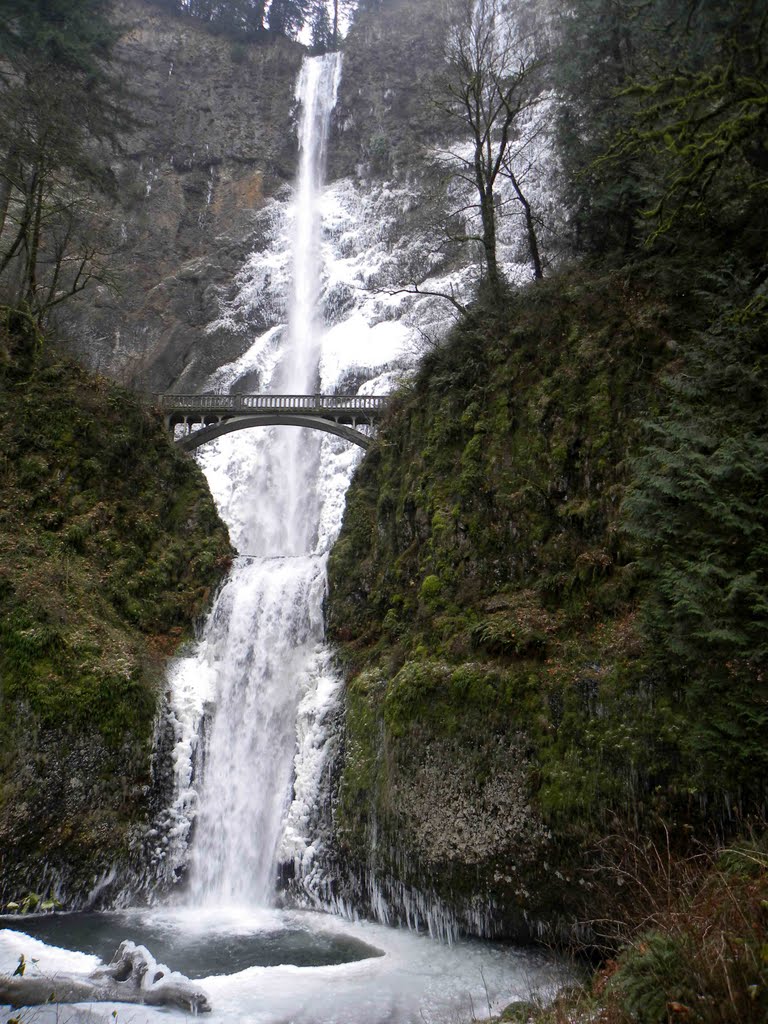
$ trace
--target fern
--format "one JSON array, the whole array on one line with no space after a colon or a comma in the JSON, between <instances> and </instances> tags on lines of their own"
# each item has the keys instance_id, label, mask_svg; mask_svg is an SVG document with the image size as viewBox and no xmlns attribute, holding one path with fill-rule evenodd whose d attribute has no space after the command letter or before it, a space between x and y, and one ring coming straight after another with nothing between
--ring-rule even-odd
<instances>
[{"instance_id":1,"label":"fern","mask_svg":"<svg viewBox=\"0 0 768 1024\"><path fill-rule=\"evenodd\" d=\"M624 1008L638 1024L666 1024L669 1018L667 1005L674 1002L684 1005L691 1000L685 983L687 960L686 951L677 939L668 934L651 933L624 954L612 983L612 987Z\"/></svg>"}]
</instances>

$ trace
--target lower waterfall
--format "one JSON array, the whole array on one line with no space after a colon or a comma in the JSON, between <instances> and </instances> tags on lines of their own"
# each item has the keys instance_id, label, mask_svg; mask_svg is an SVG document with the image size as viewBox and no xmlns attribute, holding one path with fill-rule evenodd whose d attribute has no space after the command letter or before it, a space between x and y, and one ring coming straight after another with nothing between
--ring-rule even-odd
<instances>
[{"instance_id":1,"label":"lower waterfall","mask_svg":"<svg viewBox=\"0 0 768 1024\"><path fill-rule=\"evenodd\" d=\"M215 712L204 761L204 782L191 861L189 899L193 905L251 904L268 905L275 887L275 864L284 818L290 802L299 700L312 680L317 647L322 638L323 558L309 554L272 560L247 559L237 567L220 596L211 625L205 656L215 662L219 681Z\"/></svg>"}]
</instances>

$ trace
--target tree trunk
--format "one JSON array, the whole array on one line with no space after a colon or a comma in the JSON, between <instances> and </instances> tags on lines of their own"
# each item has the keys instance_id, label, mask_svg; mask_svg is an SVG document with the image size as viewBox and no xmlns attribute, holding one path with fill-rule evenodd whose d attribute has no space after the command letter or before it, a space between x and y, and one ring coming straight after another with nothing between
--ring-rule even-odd
<instances>
[{"instance_id":1,"label":"tree trunk","mask_svg":"<svg viewBox=\"0 0 768 1024\"><path fill-rule=\"evenodd\" d=\"M206 994L196 983L179 974L169 976L168 969L157 963L145 949L125 939L110 964L99 967L87 977L58 972L50 976L24 976L24 959L12 977L0 976L0 1004L18 1007L41 1005L104 1001L143 1004L150 1006L174 1006L196 1014L211 1011L210 1003Z\"/></svg>"},{"instance_id":2,"label":"tree trunk","mask_svg":"<svg viewBox=\"0 0 768 1024\"><path fill-rule=\"evenodd\" d=\"M486 186L481 193L481 202L480 206L481 216L484 257L487 279L486 283L490 294L493 299L498 299L501 293L501 278L497 258L496 229L496 214L494 202L494 194L491 186Z\"/></svg>"},{"instance_id":3,"label":"tree trunk","mask_svg":"<svg viewBox=\"0 0 768 1024\"><path fill-rule=\"evenodd\" d=\"M517 197L523 208L524 212L529 249L534 270L534 278L540 281L543 277L543 268L539 250L538 241L530 204L522 191L514 174L508 169L509 177Z\"/></svg>"},{"instance_id":4,"label":"tree trunk","mask_svg":"<svg viewBox=\"0 0 768 1024\"><path fill-rule=\"evenodd\" d=\"M34 212L34 196L37 190L37 175L34 173L29 183L23 180L21 192L24 197L24 206L15 238L9 247L0 256L0 277L9 269L12 275L15 268L11 265L19 258L23 265L14 282L14 287L18 288L17 300L22 301L24 285L26 278L26 263L21 256L22 251L29 248L30 230Z\"/></svg>"},{"instance_id":5,"label":"tree trunk","mask_svg":"<svg viewBox=\"0 0 768 1024\"><path fill-rule=\"evenodd\" d=\"M12 142L3 162L3 171L0 175L0 240L4 230L12 193L13 189L12 181L13 177L12 169L15 162L18 149Z\"/></svg>"},{"instance_id":6,"label":"tree trunk","mask_svg":"<svg viewBox=\"0 0 768 1024\"><path fill-rule=\"evenodd\" d=\"M41 240L41 229L43 206L44 178L41 172L34 195L34 212L32 230L27 249L27 257L25 289L26 293L25 298L30 311L34 310L37 293L37 266Z\"/></svg>"},{"instance_id":7,"label":"tree trunk","mask_svg":"<svg viewBox=\"0 0 768 1024\"><path fill-rule=\"evenodd\" d=\"M255 31L260 32L264 30L264 21L266 6L266 0L258 0L253 9L254 15L253 27Z\"/></svg>"}]
</instances>

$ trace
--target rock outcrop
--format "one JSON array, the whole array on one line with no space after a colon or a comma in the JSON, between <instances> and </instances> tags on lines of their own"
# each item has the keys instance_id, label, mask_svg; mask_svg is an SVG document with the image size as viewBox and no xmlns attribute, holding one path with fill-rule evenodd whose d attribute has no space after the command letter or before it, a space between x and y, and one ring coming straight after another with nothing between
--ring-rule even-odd
<instances>
[{"instance_id":1,"label":"rock outcrop","mask_svg":"<svg viewBox=\"0 0 768 1024\"><path fill-rule=\"evenodd\" d=\"M96 905L126 884L134 893L149 873L140 858L141 835L154 811L151 786L152 741L161 702L166 662L207 607L212 591L226 569L231 548L199 468L171 445L160 419L126 391L75 366L41 358L33 372L24 372L22 388L11 370L0 372L0 437L4 478L0 501L0 903L50 891L69 906Z\"/></svg>"},{"instance_id":2,"label":"rock outcrop","mask_svg":"<svg viewBox=\"0 0 768 1024\"><path fill-rule=\"evenodd\" d=\"M294 84L304 48L280 36L267 44L243 42L212 34L194 19L172 16L141 0L128 0L119 7L123 33L115 54L125 78L128 110L136 120L135 128L123 140L112 166L116 199L108 214L116 247L111 260L116 288L101 285L89 289L62 311L60 323L78 356L92 367L130 385L160 392L180 379L189 387L196 387L208 372L241 352L242 340L225 334L205 335L205 327L218 313L218 295L227 292L247 253L259 247L260 211L293 177L296 141L293 128Z\"/></svg>"}]
</instances>

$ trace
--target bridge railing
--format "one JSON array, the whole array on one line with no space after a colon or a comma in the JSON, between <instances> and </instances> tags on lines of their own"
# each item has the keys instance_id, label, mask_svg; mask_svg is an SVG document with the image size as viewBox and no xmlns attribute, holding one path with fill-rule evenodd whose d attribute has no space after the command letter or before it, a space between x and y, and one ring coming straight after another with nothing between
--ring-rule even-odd
<instances>
[{"instance_id":1,"label":"bridge railing","mask_svg":"<svg viewBox=\"0 0 768 1024\"><path fill-rule=\"evenodd\" d=\"M182 395L161 394L153 396L155 403L165 412L201 411L232 412L236 413L254 410L277 411L302 410L343 410L373 412L383 409L388 401L387 396L293 395L266 394L262 395L226 395L222 394Z\"/></svg>"}]
</instances>

